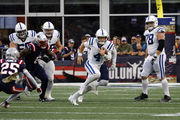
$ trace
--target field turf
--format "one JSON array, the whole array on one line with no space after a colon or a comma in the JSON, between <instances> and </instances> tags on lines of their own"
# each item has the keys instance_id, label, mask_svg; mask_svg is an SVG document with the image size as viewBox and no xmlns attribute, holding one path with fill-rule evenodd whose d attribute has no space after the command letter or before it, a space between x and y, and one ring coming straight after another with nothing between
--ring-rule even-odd
<instances>
[{"instance_id":1,"label":"field turf","mask_svg":"<svg viewBox=\"0 0 180 120\"><path fill-rule=\"evenodd\" d=\"M163 97L163 93L161 87L153 87L149 88L149 101L145 101L137 102L132 99L141 93L141 87L100 87L98 97L91 92L85 95L84 102L78 106L74 106L67 100L70 94L78 90L79 87L57 86L53 88L53 95L56 99L56 101L44 103L38 102L38 96L27 96L23 94L20 101L13 101L10 108L6 109L1 107L0 110L0 120L32 120L30 119L39 120L180 120L180 87L170 87L170 90L172 98L172 102L168 103L159 103L159 99ZM0 103L9 96L0 91Z\"/></svg>"}]
</instances>

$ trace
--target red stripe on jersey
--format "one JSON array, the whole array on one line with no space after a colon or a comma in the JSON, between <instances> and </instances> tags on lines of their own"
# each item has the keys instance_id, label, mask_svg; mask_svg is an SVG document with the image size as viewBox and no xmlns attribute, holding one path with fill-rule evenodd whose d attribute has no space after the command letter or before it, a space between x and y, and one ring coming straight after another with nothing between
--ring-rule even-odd
<instances>
[{"instance_id":1,"label":"red stripe on jersey","mask_svg":"<svg viewBox=\"0 0 180 120\"><path fill-rule=\"evenodd\" d=\"M14 93L20 93L24 91L25 90L21 88L17 88L14 86L13 85L12 90Z\"/></svg>"},{"instance_id":2,"label":"red stripe on jersey","mask_svg":"<svg viewBox=\"0 0 180 120\"><path fill-rule=\"evenodd\" d=\"M36 51L36 49L34 45L35 44L29 43L32 47L34 52Z\"/></svg>"},{"instance_id":3,"label":"red stripe on jersey","mask_svg":"<svg viewBox=\"0 0 180 120\"><path fill-rule=\"evenodd\" d=\"M33 89L33 87L30 82L28 78L26 76L25 78L27 82L31 89L32 87Z\"/></svg>"},{"instance_id":4,"label":"red stripe on jersey","mask_svg":"<svg viewBox=\"0 0 180 120\"><path fill-rule=\"evenodd\" d=\"M23 60L19 60L18 64L23 64L24 61Z\"/></svg>"}]
</instances>

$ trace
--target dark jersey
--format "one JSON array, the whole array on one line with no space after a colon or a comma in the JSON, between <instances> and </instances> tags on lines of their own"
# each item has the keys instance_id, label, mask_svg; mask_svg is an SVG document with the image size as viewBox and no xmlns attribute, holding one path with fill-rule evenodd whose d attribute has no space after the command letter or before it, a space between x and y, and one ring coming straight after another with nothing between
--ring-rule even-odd
<instances>
[{"instance_id":1,"label":"dark jersey","mask_svg":"<svg viewBox=\"0 0 180 120\"><path fill-rule=\"evenodd\" d=\"M25 55L25 60L27 67L26 68L31 71L32 70L34 69L37 63L37 59L41 59L45 56L51 57L49 58L50 60L52 56L48 56L48 53L49 47L48 45L46 49L44 49L40 48L36 43L30 43L28 46L28 48L30 52L30 55L29 53L26 57Z\"/></svg>"},{"instance_id":2,"label":"dark jersey","mask_svg":"<svg viewBox=\"0 0 180 120\"><path fill-rule=\"evenodd\" d=\"M66 60L74 60L74 56L75 56L76 49L73 48L72 50L70 47L65 47L62 51L62 55L70 53L72 51L75 53L71 55L70 55L63 59Z\"/></svg>"},{"instance_id":3,"label":"dark jersey","mask_svg":"<svg viewBox=\"0 0 180 120\"><path fill-rule=\"evenodd\" d=\"M5 78L13 74L19 72L17 73L23 72L23 70L26 66L26 65L23 60L11 60L1 59L0 62L1 75L1 79Z\"/></svg>"}]
</instances>

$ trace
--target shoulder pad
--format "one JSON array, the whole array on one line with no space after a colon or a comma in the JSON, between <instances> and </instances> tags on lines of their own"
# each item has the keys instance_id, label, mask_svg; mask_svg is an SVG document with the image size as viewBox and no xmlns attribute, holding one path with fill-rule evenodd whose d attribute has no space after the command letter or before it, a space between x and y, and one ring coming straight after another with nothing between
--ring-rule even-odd
<instances>
[{"instance_id":1,"label":"shoulder pad","mask_svg":"<svg viewBox=\"0 0 180 120\"><path fill-rule=\"evenodd\" d=\"M36 33L34 30L28 30L29 37L35 37Z\"/></svg>"},{"instance_id":2,"label":"shoulder pad","mask_svg":"<svg viewBox=\"0 0 180 120\"><path fill-rule=\"evenodd\" d=\"M93 44L95 40L95 38L94 37L90 37L88 41L89 46L90 45L94 45Z\"/></svg>"},{"instance_id":3,"label":"shoulder pad","mask_svg":"<svg viewBox=\"0 0 180 120\"><path fill-rule=\"evenodd\" d=\"M111 50L114 46L114 44L110 42L108 42L107 50Z\"/></svg>"},{"instance_id":4,"label":"shoulder pad","mask_svg":"<svg viewBox=\"0 0 180 120\"><path fill-rule=\"evenodd\" d=\"M9 40L11 41L15 41L14 34L15 33L11 33L9 36Z\"/></svg>"}]
</instances>

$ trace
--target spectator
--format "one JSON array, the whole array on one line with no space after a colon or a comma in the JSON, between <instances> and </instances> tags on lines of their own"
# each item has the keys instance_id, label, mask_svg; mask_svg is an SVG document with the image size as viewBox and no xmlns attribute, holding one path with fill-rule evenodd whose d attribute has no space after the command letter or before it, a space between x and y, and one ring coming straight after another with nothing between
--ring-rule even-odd
<instances>
[{"instance_id":1,"label":"spectator","mask_svg":"<svg viewBox=\"0 0 180 120\"><path fill-rule=\"evenodd\" d=\"M145 55L146 45L147 44L143 43L142 43L141 39L142 41L141 35L137 34L136 37L136 41L133 45L132 43L133 50L132 55L136 56L134 55L140 56L144 56Z\"/></svg>"},{"instance_id":2,"label":"spectator","mask_svg":"<svg viewBox=\"0 0 180 120\"><path fill-rule=\"evenodd\" d=\"M121 42L120 38L118 37L117 36L116 47L115 45L116 51L119 46L120 46Z\"/></svg>"},{"instance_id":3,"label":"spectator","mask_svg":"<svg viewBox=\"0 0 180 120\"><path fill-rule=\"evenodd\" d=\"M117 37L119 36L114 36L111 42L113 42L114 46L116 46L117 42Z\"/></svg>"},{"instance_id":4,"label":"spectator","mask_svg":"<svg viewBox=\"0 0 180 120\"><path fill-rule=\"evenodd\" d=\"M176 55L180 55L180 36L176 36L175 42L176 46Z\"/></svg>"},{"instance_id":5,"label":"spectator","mask_svg":"<svg viewBox=\"0 0 180 120\"><path fill-rule=\"evenodd\" d=\"M135 42L136 44L136 38L137 37L133 36L131 38L131 44L132 46Z\"/></svg>"},{"instance_id":6,"label":"spectator","mask_svg":"<svg viewBox=\"0 0 180 120\"><path fill-rule=\"evenodd\" d=\"M85 34L86 40L86 41L90 39L89 38L92 36L89 34Z\"/></svg>"},{"instance_id":7,"label":"spectator","mask_svg":"<svg viewBox=\"0 0 180 120\"><path fill-rule=\"evenodd\" d=\"M62 52L62 56L64 59L65 60L74 60L75 55L76 51L74 48L74 43L75 43L73 39L69 39L68 42L68 46L64 48Z\"/></svg>"},{"instance_id":8,"label":"spectator","mask_svg":"<svg viewBox=\"0 0 180 120\"><path fill-rule=\"evenodd\" d=\"M127 41L126 37L122 37L121 39L121 43L119 47L117 49L117 55L131 55L132 54L132 50L133 50L131 45L127 43Z\"/></svg>"}]
</instances>

